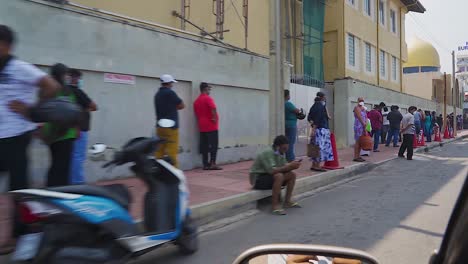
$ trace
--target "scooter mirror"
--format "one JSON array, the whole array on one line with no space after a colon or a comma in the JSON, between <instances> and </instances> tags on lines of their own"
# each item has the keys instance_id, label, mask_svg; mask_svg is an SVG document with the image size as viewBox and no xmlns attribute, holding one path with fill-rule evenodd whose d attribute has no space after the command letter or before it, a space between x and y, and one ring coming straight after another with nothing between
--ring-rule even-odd
<instances>
[{"instance_id":1,"label":"scooter mirror","mask_svg":"<svg viewBox=\"0 0 468 264\"><path fill-rule=\"evenodd\" d=\"M90 151L89 149L90 154L94 155L103 153L107 148L108 147L104 144L94 144L90 149Z\"/></svg>"},{"instance_id":2,"label":"scooter mirror","mask_svg":"<svg viewBox=\"0 0 468 264\"><path fill-rule=\"evenodd\" d=\"M168 119L161 119L157 122L159 127L166 128L171 128L175 126L176 122L174 120Z\"/></svg>"},{"instance_id":3,"label":"scooter mirror","mask_svg":"<svg viewBox=\"0 0 468 264\"><path fill-rule=\"evenodd\" d=\"M106 150L108 149L107 145L103 144L94 144L89 150L89 159L93 161L105 161L106 159Z\"/></svg>"}]
</instances>

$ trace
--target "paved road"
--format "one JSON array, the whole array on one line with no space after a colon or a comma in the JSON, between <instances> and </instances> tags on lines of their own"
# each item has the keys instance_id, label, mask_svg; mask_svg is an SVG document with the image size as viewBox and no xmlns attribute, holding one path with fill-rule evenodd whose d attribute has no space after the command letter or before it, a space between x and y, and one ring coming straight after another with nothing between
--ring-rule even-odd
<instances>
[{"instance_id":1,"label":"paved road","mask_svg":"<svg viewBox=\"0 0 468 264\"><path fill-rule=\"evenodd\" d=\"M317 193L301 201L302 209L290 210L288 216L273 216L263 211L238 223L202 235L200 251L191 256L181 256L175 247L163 248L133 263L136 264L153 264L157 263L172 264L218 264L231 263L238 254L252 246L269 243L295 243L324 244L351 247L367 251L379 258L382 263L426 263L432 251L439 246L445 227L466 173L465 169L468 164L468 141L447 145L443 150L424 155L417 155L413 161L400 159L389 162L353 181L337 185ZM6 260L0 256L0 263Z\"/></svg>"},{"instance_id":2,"label":"paved road","mask_svg":"<svg viewBox=\"0 0 468 264\"><path fill-rule=\"evenodd\" d=\"M468 164L468 141L448 145L441 151L436 151L426 155L417 155L413 161L401 159L395 160L363 175L358 179L318 193L303 200L301 209L290 210L288 216L274 216L263 212L228 227L205 234L201 238L201 250L194 255L186 257L180 256L175 248L165 248L136 262L138 264L148 264L161 263L170 264L181 263L202 264L213 263L218 264L229 263L244 250L256 245L268 243L303 243L336 245L356 248L370 252L384 263L427 263L431 252L438 247L456 198L466 174L465 168Z\"/></svg>"}]
</instances>

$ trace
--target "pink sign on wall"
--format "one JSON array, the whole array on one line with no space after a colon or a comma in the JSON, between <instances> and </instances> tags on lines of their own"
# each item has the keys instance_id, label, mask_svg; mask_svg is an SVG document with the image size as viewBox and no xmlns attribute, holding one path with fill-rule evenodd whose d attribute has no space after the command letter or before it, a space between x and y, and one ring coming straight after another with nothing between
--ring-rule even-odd
<instances>
[{"instance_id":1,"label":"pink sign on wall","mask_svg":"<svg viewBox=\"0 0 468 264\"><path fill-rule=\"evenodd\" d=\"M104 76L104 82L113 83L126 84L130 85L134 85L136 81L136 76L117 74L109 73L105 73Z\"/></svg>"}]
</instances>

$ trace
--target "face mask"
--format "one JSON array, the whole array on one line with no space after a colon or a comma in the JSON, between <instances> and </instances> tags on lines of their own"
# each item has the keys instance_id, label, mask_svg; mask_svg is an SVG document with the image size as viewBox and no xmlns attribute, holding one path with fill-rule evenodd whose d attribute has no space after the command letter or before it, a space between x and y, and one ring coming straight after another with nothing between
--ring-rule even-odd
<instances>
[{"instance_id":1,"label":"face mask","mask_svg":"<svg viewBox=\"0 0 468 264\"><path fill-rule=\"evenodd\" d=\"M83 86L83 80L81 79L79 79L77 84L78 88L82 88Z\"/></svg>"},{"instance_id":2,"label":"face mask","mask_svg":"<svg viewBox=\"0 0 468 264\"><path fill-rule=\"evenodd\" d=\"M364 106L364 102L359 102L360 107L361 106Z\"/></svg>"}]
</instances>

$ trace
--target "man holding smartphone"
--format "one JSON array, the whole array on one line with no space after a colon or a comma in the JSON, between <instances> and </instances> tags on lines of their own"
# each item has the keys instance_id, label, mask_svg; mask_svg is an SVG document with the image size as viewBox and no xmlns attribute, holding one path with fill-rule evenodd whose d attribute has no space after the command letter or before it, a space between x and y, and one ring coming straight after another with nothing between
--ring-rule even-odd
<instances>
[{"instance_id":1,"label":"man holding smartphone","mask_svg":"<svg viewBox=\"0 0 468 264\"><path fill-rule=\"evenodd\" d=\"M280 195L282 186L286 186L287 190L284 206L286 208L300 208L299 204L291 200L296 180L296 175L293 171L298 169L301 164L301 160L296 160L288 163L285 157L289 147L288 137L281 135L275 138L272 148L267 149L258 155L255 160L250 172L250 182L254 189L263 190L272 190L272 213L276 215L285 215L286 213L280 204Z\"/></svg>"}]
</instances>

